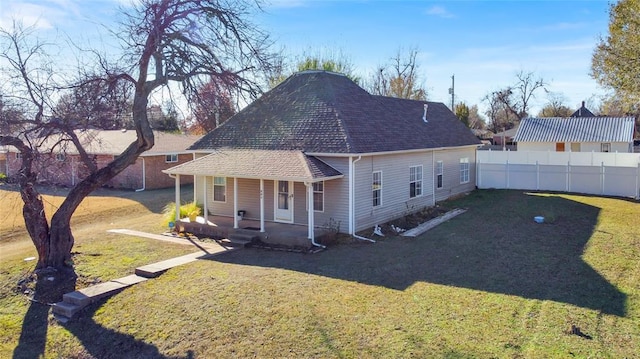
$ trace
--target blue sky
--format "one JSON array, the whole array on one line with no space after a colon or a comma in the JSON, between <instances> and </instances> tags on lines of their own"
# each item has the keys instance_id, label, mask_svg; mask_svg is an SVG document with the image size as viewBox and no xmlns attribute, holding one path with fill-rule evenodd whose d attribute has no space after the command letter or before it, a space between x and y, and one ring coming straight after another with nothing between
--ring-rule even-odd
<instances>
[{"instance_id":1,"label":"blue sky","mask_svg":"<svg viewBox=\"0 0 640 359\"><path fill-rule=\"evenodd\" d=\"M367 78L378 65L385 63L401 49L418 48L418 63L430 100L450 103L448 89L451 85L451 76L455 74L456 100L485 107L480 100L487 93L513 83L517 71L534 72L548 83L548 91L563 93L568 106L577 108L581 101L603 92L589 75L591 55L599 36L607 34L608 6L607 1L478 1L286 0L272 0L264 8L266 12L256 15L253 21L271 35L277 47L282 47L289 56L341 54L349 60L360 77ZM8 26L11 17L24 19L27 24L36 21L43 34L103 45L107 34L100 35L101 25L113 26L119 5L128 4L127 0L0 0L0 26ZM536 112L547 98L541 91L533 105Z\"/></svg>"}]
</instances>

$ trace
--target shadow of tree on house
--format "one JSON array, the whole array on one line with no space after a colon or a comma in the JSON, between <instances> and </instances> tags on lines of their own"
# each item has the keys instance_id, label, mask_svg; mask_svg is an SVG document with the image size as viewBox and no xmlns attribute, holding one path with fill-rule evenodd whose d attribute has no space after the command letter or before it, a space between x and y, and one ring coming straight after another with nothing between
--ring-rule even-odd
<instances>
[{"instance_id":1,"label":"shadow of tree on house","mask_svg":"<svg viewBox=\"0 0 640 359\"><path fill-rule=\"evenodd\" d=\"M525 298L562 302L619 316L625 316L626 296L581 258L584 250L595 229L599 213L598 208L557 197L536 197L513 191L493 191L498 193L480 192L479 196L490 196L490 198L466 199L456 205L469 206L468 212L449 221L416 238L397 237L381 240L374 244L358 244L334 246L325 251L312 255L254 250L234 252L212 258L216 261L257 266L281 268L400 290L404 290L416 282L425 282L517 296ZM534 222L533 217L544 212L551 213L554 223L540 224Z\"/></svg>"}]
</instances>

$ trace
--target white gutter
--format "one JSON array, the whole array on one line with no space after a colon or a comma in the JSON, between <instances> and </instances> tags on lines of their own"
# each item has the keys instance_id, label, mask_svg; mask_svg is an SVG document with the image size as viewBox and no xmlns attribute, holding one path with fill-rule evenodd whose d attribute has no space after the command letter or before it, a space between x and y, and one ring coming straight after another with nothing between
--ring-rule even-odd
<instances>
[{"instance_id":1,"label":"white gutter","mask_svg":"<svg viewBox=\"0 0 640 359\"><path fill-rule=\"evenodd\" d=\"M443 147L425 148L408 150L388 151L361 153L356 154L352 153L334 153L312 152L305 152L305 155L317 157L348 157L350 158L356 156L373 156L384 155L399 154L408 153L425 152L442 150L459 149L470 147L477 147L482 144L471 144L469 145L455 146L447 147Z\"/></svg>"},{"instance_id":2,"label":"white gutter","mask_svg":"<svg viewBox=\"0 0 640 359\"><path fill-rule=\"evenodd\" d=\"M141 156L140 158L142 159L142 188L134 190L137 192L144 191L146 187L146 173L145 158Z\"/></svg>"}]
</instances>

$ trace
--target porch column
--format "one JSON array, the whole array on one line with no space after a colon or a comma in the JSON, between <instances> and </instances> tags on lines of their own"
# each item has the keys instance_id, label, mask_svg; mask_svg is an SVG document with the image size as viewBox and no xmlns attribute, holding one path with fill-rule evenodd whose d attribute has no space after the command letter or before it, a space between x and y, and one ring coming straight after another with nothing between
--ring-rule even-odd
<instances>
[{"instance_id":1,"label":"porch column","mask_svg":"<svg viewBox=\"0 0 640 359\"><path fill-rule=\"evenodd\" d=\"M239 228L238 221L238 214L237 216L238 210L238 184L237 177L234 177L234 187L233 194L234 198L233 201L233 208L234 227L232 228L236 229Z\"/></svg>"},{"instance_id":2,"label":"porch column","mask_svg":"<svg viewBox=\"0 0 640 359\"><path fill-rule=\"evenodd\" d=\"M263 233L265 232L265 228L264 207L264 180L260 178L260 232Z\"/></svg>"},{"instance_id":3,"label":"porch column","mask_svg":"<svg viewBox=\"0 0 640 359\"><path fill-rule=\"evenodd\" d=\"M204 221L205 225L208 224L208 209L207 200L208 196L207 195L207 181L206 176L203 176L204 181L203 186L203 208L204 214L203 212ZM195 175L194 178L195 180Z\"/></svg>"},{"instance_id":4,"label":"porch column","mask_svg":"<svg viewBox=\"0 0 640 359\"><path fill-rule=\"evenodd\" d=\"M180 175L176 173L175 178L175 223L176 227L180 219Z\"/></svg>"},{"instance_id":5,"label":"porch column","mask_svg":"<svg viewBox=\"0 0 640 359\"><path fill-rule=\"evenodd\" d=\"M309 203L308 214L308 238L314 241L314 212L313 189L313 184L305 182L305 184L307 191L307 202Z\"/></svg>"}]
</instances>

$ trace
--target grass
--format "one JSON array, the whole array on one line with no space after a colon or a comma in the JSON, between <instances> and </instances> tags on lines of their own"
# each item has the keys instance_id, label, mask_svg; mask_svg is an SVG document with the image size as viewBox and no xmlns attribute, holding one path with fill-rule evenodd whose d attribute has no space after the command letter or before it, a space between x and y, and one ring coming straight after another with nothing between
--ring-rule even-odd
<instances>
[{"instance_id":1,"label":"grass","mask_svg":"<svg viewBox=\"0 0 640 359\"><path fill-rule=\"evenodd\" d=\"M375 244L338 245L314 255L248 249L175 268L155 279L135 286L89 308L75 321L64 326L51 320L47 308L28 304L21 295L4 289L0 293L0 357L47 357L106 358L207 357L430 358L634 358L640 351L640 260L640 204L622 199L545 193L529 194L517 191L483 190L446 205L467 208L467 212L414 239L401 237L382 240ZM111 255L109 263L121 257L150 255L155 249L130 248L127 253L99 244L100 238L86 238L81 241L84 253ZM1 282L3 288L11 287L27 266L18 255L7 269L3 258ZM97 261L77 270L82 273L112 264ZM553 219L552 223L536 224L533 219L537 214ZM584 336L569 334L572 325L579 327ZM108 219L117 226L127 219L113 216ZM113 246L128 239L115 236ZM20 332L25 321L30 331Z\"/></svg>"}]
</instances>

